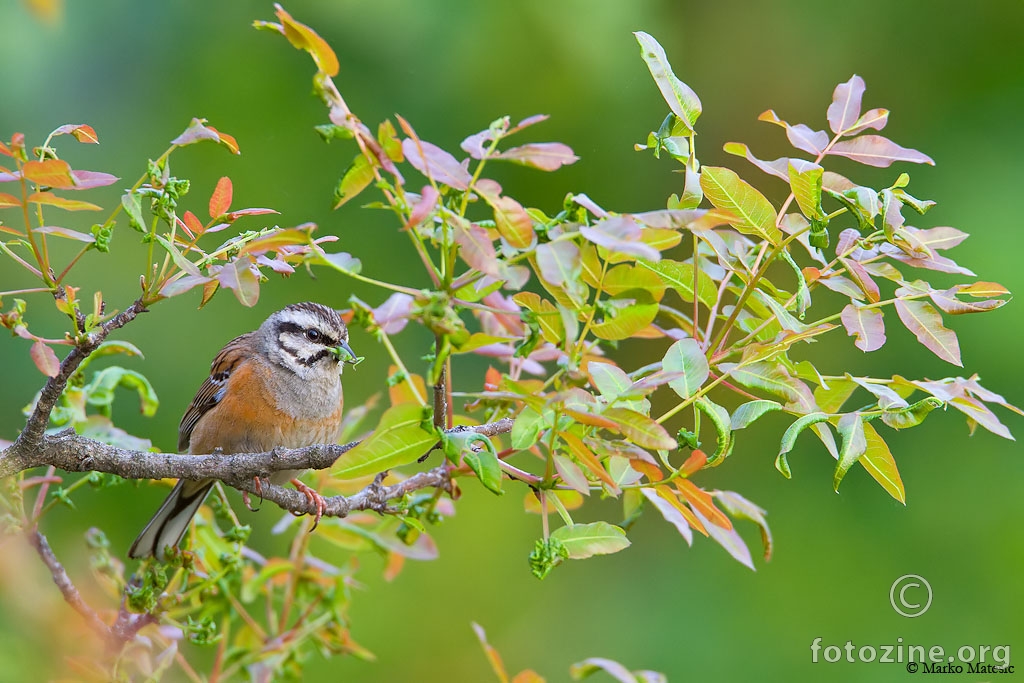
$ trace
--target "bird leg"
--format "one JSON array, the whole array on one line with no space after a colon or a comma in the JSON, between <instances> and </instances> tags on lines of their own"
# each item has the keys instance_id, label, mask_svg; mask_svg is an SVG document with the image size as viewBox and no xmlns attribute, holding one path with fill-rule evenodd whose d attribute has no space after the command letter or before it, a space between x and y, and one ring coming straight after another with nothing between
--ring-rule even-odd
<instances>
[{"instance_id":1,"label":"bird leg","mask_svg":"<svg viewBox=\"0 0 1024 683\"><path fill-rule=\"evenodd\" d=\"M291 482L297 490L306 495L310 502L316 509L314 523L310 531L315 530L326 509L326 501L323 496L316 491L297 479L292 479Z\"/></svg>"},{"instance_id":2,"label":"bird leg","mask_svg":"<svg viewBox=\"0 0 1024 683\"><path fill-rule=\"evenodd\" d=\"M242 494L243 502L247 508L252 512L256 512L261 508L263 500L262 486L262 482L259 476L255 476L254 479L254 488L256 489L256 493L260 499L260 506L255 508L250 503L249 493L243 490Z\"/></svg>"}]
</instances>

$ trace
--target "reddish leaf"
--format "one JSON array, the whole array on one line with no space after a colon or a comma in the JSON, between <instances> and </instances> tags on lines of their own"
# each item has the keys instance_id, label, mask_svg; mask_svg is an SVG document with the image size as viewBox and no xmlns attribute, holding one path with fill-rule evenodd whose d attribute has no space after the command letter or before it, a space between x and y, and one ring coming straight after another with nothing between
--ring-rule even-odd
<instances>
[{"instance_id":1,"label":"reddish leaf","mask_svg":"<svg viewBox=\"0 0 1024 683\"><path fill-rule=\"evenodd\" d=\"M675 480L675 487L686 499L693 508L714 525L730 531L733 527L731 520L714 505L711 495L685 478L679 478Z\"/></svg>"},{"instance_id":2,"label":"reddish leaf","mask_svg":"<svg viewBox=\"0 0 1024 683\"><path fill-rule=\"evenodd\" d=\"M856 337L855 345L866 353L879 349L885 344L886 340L882 311L876 308L867 308L850 303L844 308L841 314L841 320L848 335Z\"/></svg>"},{"instance_id":3,"label":"reddish leaf","mask_svg":"<svg viewBox=\"0 0 1024 683\"><path fill-rule=\"evenodd\" d=\"M45 234L50 234L75 240L88 243L96 242L93 235L83 233L63 227L51 226L42 226L44 227L34 228L33 232Z\"/></svg>"},{"instance_id":4,"label":"reddish leaf","mask_svg":"<svg viewBox=\"0 0 1024 683\"><path fill-rule=\"evenodd\" d=\"M556 286L562 285L567 281L574 280L579 277L582 267L580 249L574 242L565 241L542 243L536 248L536 258L541 277L547 282Z\"/></svg>"},{"instance_id":5,"label":"reddish leaf","mask_svg":"<svg viewBox=\"0 0 1024 683\"><path fill-rule=\"evenodd\" d=\"M0 154L10 157L14 157L15 156L7 145L0 141Z\"/></svg>"},{"instance_id":6,"label":"reddish leaf","mask_svg":"<svg viewBox=\"0 0 1024 683\"><path fill-rule=\"evenodd\" d=\"M916 150L905 148L883 136L875 135L863 135L853 139L841 141L835 144L828 153L831 155L842 156L866 165L884 168L890 166L893 162L901 161L934 165L934 161L926 155Z\"/></svg>"},{"instance_id":7,"label":"reddish leaf","mask_svg":"<svg viewBox=\"0 0 1024 683\"><path fill-rule=\"evenodd\" d=\"M680 512L676 506L672 504L656 491L649 488L641 488L639 492L660 512L664 519L676 527L680 534L687 541L688 545L692 545L693 534L690 525Z\"/></svg>"},{"instance_id":8,"label":"reddish leaf","mask_svg":"<svg viewBox=\"0 0 1024 683\"><path fill-rule=\"evenodd\" d=\"M194 237L203 233L204 227L198 218L190 211L186 211L184 215L183 221L182 221L187 231Z\"/></svg>"},{"instance_id":9,"label":"reddish leaf","mask_svg":"<svg viewBox=\"0 0 1024 683\"><path fill-rule=\"evenodd\" d=\"M835 133L842 133L852 128L860 117L862 97L865 90L865 83L861 77L854 75L850 80L837 86L834 91L833 100L827 111L827 117L831 130Z\"/></svg>"},{"instance_id":10,"label":"reddish leaf","mask_svg":"<svg viewBox=\"0 0 1024 683\"><path fill-rule=\"evenodd\" d=\"M222 132L212 126L207 125L206 127L217 135L220 143L229 149L232 153L237 155L240 154L240 149L236 140L233 136Z\"/></svg>"},{"instance_id":11,"label":"reddish leaf","mask_svg":"<svg viewBox=\"0 0 1024 683\"><path fill-rule=\"evenodd\" d=\"M75 182L74 186L66 189L83 190L112 185L121 179L108 173L89 171L71 170L71 174Z\"/></svg>"},{"instance_id":12,"label":"reddish leaf","mask_svg":"<svg viewBox=\"0 0 1024 683\"><path fill-rule=\"evenodd\" d=\"M224 176L219 179L209 201L209 214L211 218L216 218L227 213L231 203L233 190L232 183L229 177Z\"/></svg>"},{"instance_id":13,"label":"reddish leaf","mask_svg":"<svg viewBox=\"0 0 1024 683\"><path fill-rule=\"evenodd\" d=\"M533 242L535 236L532 221L528 213L514 198L503 196L491 202L494 211L494 215L497 228L502 237L513 247L520 249L528 248Z\"/></svg>"},{"instance_id":14,"label":"reddish leaf","mask_svg":"<svg viewBox=\"0 0 1024 683\"><path fill-rule=\"evenodd\" d=\"M56 129L53 133L53 135L71 134L78 141L82 143L93 144L98 144L98 138L94 129L90 126L86 124L66 124Z\"/></svg>"},{"instance_id":15,"label":"reddish leaf","mask_svg":"<svg viewBox=\"0 0 1024 683\"><path fill-rule=\"evenodd\" d=\"M228 212L226 215L227 219L232 222L243 216L275 214L280 214L277 210L266 208L247 208Z\"/></svg>"},{"instance_id":16,"label":"reddish leaf","mask_svg":"<svg viewBox=\"0 0 1024 683\"><path fill-rule=\"evenodd\" d=\"M22 171L24 178L39 185L59 189L74 188L75 182L70 165L65 161L57 159L48 159L44 161L29 161L24 164Z\"/></svg>"},{"instance_id":17,"label":"reddish leaf","mask_svg":"<svg viewBox=\"0 0 1024 683\"><path fill-rule=\"evenodd\" d=\"M691 509L681 502L673 489L666 485L658 485L654 487L656 492L662 499L666 501L686 520L690 527L705 536L709 535L707 529L700 519L696 517ZM638 464L634 462L633 465Z\"/></svg>"},{"instance_id":18,"label":"reddish leaf","mask_svg":"<svg viewBox=\"0 0 1024 683\"><path fill-rule=\"evenodd\" d=\"M41 341L36 341L31 348L30 355L37 368L45 375L50 377L54 377L58 374L60 367L60 362L55 353L51 348Z\"/></svg>"},{"instance_id":19,"label":"reddish leaf","mask_svg":"<svg viewBox=\"0 0 1024 683\"><path fill-rule=\"evenodd\" d=\"M459 190L467 190L472 177L464 166L459 163L451 154L431 143L406 137L402 144L402 148L409 163L421 173L437 182Z\"/></svg>"},{"instance_id":20,"label":"reddish leaf","mask_svg":"<svg viewBox=\"0 0 1024 683\"><path fill-rule=\"evenodd\" d=\"M4 193L0 193L0 208L18 207L22 206L21 200L12 195Z\"/></svg>"},{"instance_id":21,"label":"reddish leaf","mask_svg":"<svg viewBox=\"0 0 1024 683\"><path fill-rule=\"evenodd\" d=\"M877 285L862 265L855 260L841 259L841 261L846 268L851 278L866 296L869 302L876 303L880 301L880 292Z\"/></svg>"},{"instance_id":22,"label":"reddish leaf","mask_svg":"<svg viewBox=\"0 0 1024 683\"><path fill-rule=\"evenodd\" d=\"M94 211L103 209L99 206L88 202L67 199L48 192L37 192L28 197L28 202L49 205L71 211L86 210Z\"/></svg>"},{"instance_id":23,"label":"reddish leaf","mask_svg":"<svg viewBox=\"0 0 1024 683\"><path fill-rule=\"evenodd\" d=\"M595 476L606 484L614 495L618 495L621 491L615 481L603 466L600 461L588 447L576 435L569 432L559 432L560 435L573 455ZM589 489L585 494L589 496Z\"/></svg>"},{"instance_id":24,"label":"reddish leaf","mask_svg":"<svg viewBox=\"0 0 1024 683\"><path fill-rule=\"evenodd\" d=\"M569 146L561 143L547 142L549 143L532 143L512 148L497 154L492 158L505 160L546 171L554 171L564 165L574 164L578 159Z\"/></svg>"},{"instance_id":25,"label":"reddish leaf","mask_svg":"<svg viewBox=\"0 0 1024 683\"><path fill-rule=\"evenodd\" d=\"M905 327L915 335L919 342L943 360L962 367L958 340L954 332L943 325L941 316L930 303L919 300L911 300L897 299L895 303L896 310ZM896 290L896 296L903 296L907 291L904 287Z\"/></svg>"}]
</instances>

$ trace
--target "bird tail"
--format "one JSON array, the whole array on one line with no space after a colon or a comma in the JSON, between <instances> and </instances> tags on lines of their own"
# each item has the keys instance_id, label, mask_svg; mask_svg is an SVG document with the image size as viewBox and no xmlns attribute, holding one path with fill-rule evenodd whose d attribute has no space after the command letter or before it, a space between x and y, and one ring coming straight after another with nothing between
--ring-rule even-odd
<instances>
[{"instance_id":1,"label":"bird tail","mask_svg":"<svg viewBox=\"0 0 1024 683\"><path fill-rule=\"evenodd\" d=\"M203 502L214 482L210 480L192 481L180 480L154 516L133 543L128 554L131 558L155 557L163 561L166 548L177 546L187 530L190 522Z\"/></svg>"}]
</instances>

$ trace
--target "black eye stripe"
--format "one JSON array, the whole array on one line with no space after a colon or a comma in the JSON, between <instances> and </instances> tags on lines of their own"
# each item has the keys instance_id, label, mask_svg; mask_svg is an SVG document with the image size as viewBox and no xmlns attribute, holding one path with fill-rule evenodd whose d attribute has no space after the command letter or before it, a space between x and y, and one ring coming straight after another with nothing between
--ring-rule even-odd
<instances>
[{"instance_id":1,"label":"black eye stripe","mask_svg":"<svg viewBox=\"0 0 1024 683\"><path fill-rule=\"evenodd\" d=\"M279 335L287 333L303 337L308 339L305 328L298 324L290 321L281 321L278 325L278 329ZM336 338L318 329L316 329L321 338L314 340L309 340L322 345L330 347L334 347L338 345Z\"/></svg>"}]
</instances>

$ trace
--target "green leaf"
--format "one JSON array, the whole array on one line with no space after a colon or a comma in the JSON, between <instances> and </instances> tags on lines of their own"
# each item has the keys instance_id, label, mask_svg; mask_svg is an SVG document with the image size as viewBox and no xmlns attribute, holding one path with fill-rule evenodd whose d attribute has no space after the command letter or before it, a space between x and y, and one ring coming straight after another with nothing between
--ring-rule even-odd
<instances>
[{"instance_id":1,"label":"green leaf","mask_svg":"<svg viewBox=\"0 0 1024 683\"><path fill-rule=\"evenodd\" d=\"M734 412L732 416L730 425L732 430L737 430L745 428L767 412L778 411L782 410L783 406L777 402L769 400L755 400L740 405Z\"/></svg>"},{"instance_id":2,"label":"green leaf","mask_svg":"<svg viewBox=\"0 0 1024 683\"><path fill-rule=\"evenodd\" d=\"M767 198L751 185L740 178L735 172L723 167L704 166L701 172L701 185L708 200L716 207L732 214L730 224L742 233L755 235L764 239L774 245L778 245L781 239L781 232L775 224L776 211Z\"/></svg>"},{"instance_id":3,"label":"green leaf","mask_svg":"<svg viewBox=\"0 0 1024 683\"><path fill-rule=\"evenodd\" d=\"M922 423L930 412L936 408L941 407L944 403L941 399L931 396L916 402L906 407L885 411L882 415L882 420L885 424L894 429L902 429L914 427Z\"/></svg>"},{"instance_id":4,"label":"green leaf","mask_svg":"<svg viewBox=\"0 0 1024 683\"><path fill-rule=\"evenodd\" d=\"M685 123L691 132L702 110L701 103L695 92L675 76L662 46L650 35L642 31L638 31L633 33L641 47L641 55L671 111Z\"/></svg>"},{"instance_id":5,"label":"green leaf","mask_svg":"<svg viewBox=\"0 0 1024 683\"><path fill-rule=\"evenodd\" d=\"M136 193L128 192L121 196L121 202L129 219L129 226L139 232L145 232L144 221L141 211L141 197Z\"/></svg>"},{"instance_id":6,"label":"green leaf","mask_svg":"<svg viewBox=\"0 0 1024 683\"><path fill-rule=\"evenodd\" d=\"M683 300L693 302L693 265L689 263L683 263L666 259L662 260L656 263L640 259L637 264L658 274L664 284L675 290ZM698 300L710 309L714 304L717 297L717 289L712 279L702 269L698 276Z\"/></svg>"},{"instance_id":7,"label":"green leaf","mask_svg":"<svg viewBox=\"0 0 1024 683\"><path fill-rule=\"evenodd\" d=\"M858 413L849 413L842 416L838 421L837 430L842 438L842 442L839 453L839 459L834 473L833 488L837 493L841 482L852 465L858 461L865 452L867 447L863 420Z\"/></svg>"},{"instance_id":8,"label":"green leaf","mask_svg":"<svg viewBox=\"0 0 1024 683\"><path fill-rule=\"evenodd\" d=\"M729 415L725 408L711 401L704 396L695 401L696 407L708 417L715 427L717 438L717 444L715 452L707 458L707 465L716 467L722 460L730 455L734 444Z\"/></svg>"},{"instance_id":9,"label":"green leaf","mask_svg":"<svg viewBox=\"0 0 1024 683\"><path fill-rule=\"evenodd\" d=\"M606 317L602 322L591 325L591 332L598 338L608 340L621 340L630 338L653 322L659 310L659 306L657 302L643 303L638 302L616 309L613 317Z\"/></svg>"},{"instance_id":10,"label":"green leaf","mask_svg":"<svg viewBox=\"0 0 1024 683\"><path fill-rule=\"evenodd\" d=\"M573 559L584 559L597 555L611 554L622 550L629 546L630 542L621 528L605 522L595 522L587 524L578 524L560 527L551 534L551 538L560 542L568 552L568 558Z\"/></svg>"},{"instance_id":11,"label":"green leaf","mask_svg":"<svg viewBox=\"0 0 1024 683\"><path fill-rule=\"evenodd\" d=\"M587 367L591 383L605 399L613 399L622 394L632 385L632 381L626 373L616 366L606 362L596 361L591 361Z\"/></svg>"},{"instance_id":12,"label":"green leaf","mask_svg":"<svg viewBox=\"0 0 1024 683\"><path fill-rule=\"evenodd\" d=\"M774 318L784 330L797 333L803 333L813 328L801 322L784 308L782 304L768 294L759 289L754 289L754 296L772 311Z\"/></svg>"},{"instance_id":13,"label":"green leaf","mask_svg":"<svg viewBox=\"0 0 1024 683\"><path fill-rule=\"evenodd\" d=\"M906 496L903 483L893 457L886 443L870 423L864 422L864 434L866 441L866 449L860 460L862 466L892 497L904 504L906 503Z\"/></svg>"},{"instance_id":14,"label":"green leaf","mask_svg":"<svg viewBox=\"0 0 1024 683\"><path fill-rule=\"evenodd\" d=\"M374 179L374 170L367 157L362 154L357 154L338 184L334 192L334 201L333 208L337 209L362 192Z\"/></svg>"},{"instance_id":15,"label":"green leaf","mask_svg":"<svg viewBox=\"0 0 1024 683\"><path fill-rule=\"evenodd\" d=\"M822 217L821 202L823 175L824 169L817 164L798 159L790 159L788 166L788 173L792 192L802 213L810 220Z\"/></svg>"},{"instance_id":16,"label":"green leaf","mask_svg":"<svg viewBox=\"0 0 1024 683\"><path fill-rule=\"evenodd\" d=\"M541 431L545 427L544 416L527 405L516 418L510 436L512 449L521 450L527 450L535 444Z\"/></svg>"},{"instance_id":17,"label":"green leaf","mask_svg":"<svg viewBox=\"0 0 1024 683\"><path fill-rule=\"evenodd\" d=\"M431 449L438 440L437 435L423 428L422 424L429 416L429 409L414 403L403 403L388 409L371 435L353 449L343 454L334 464L332 474L340 478L353 478L375 474L403 465L412 463Z\"/></svg>"},{"instance_id":18,"label":"green leaf","mask_svg":"<svg viewBox=\"0 0 1024 683\"><path fill-rule=\"evenodd\" d=\"M801 406L808 403L807 399L810 392L800 381L789 376L779 364L768 362L756 362L742 367L729 363L722 363L718 366L720 370L727 373L737 382L745 386L764 390L772 394L786 399L789 403Z\"/></svg>"},{"instance_id":19,"label":"green leaf","mask_svg":"<svg viewBox=\"0 0 1024 683\"><path fill-rule=\"evenodd\" d=\"M826 414L821 412L817 412L805 415L796 420L786 431L783 436L780 446L780 451L775 464L776 468L787 478L791 478L791 472L788 463L787 454L791 452L800 433L813 424L827 421L830 417Z\"/></svg>"},{"instance_id":20,"label":"green leaf","mask_svg":"<svg viewBox=\"0 0 1024 683\"><path fill-rule=\"evenodd\" d=\"M618 407L613 407L605 410L602 415L618 425L623 435L635 444L643 448L674 450L677 446L677 442L662 426L649 417L635 411Z\"/></svg>"},{"instance_id":21,"label":"green leaf","mask_svg":"<svg viewBox=\"0 0 1024 683\"><path fill-rule=\"evenodd\" d=\"M154 389L146 377L140 373L117 366L111 366L98 371L84 390L87 402L91 405L110 408L114 401L114 391L119 387L137 391L140 401L140 409L143 415L149 417L154 415L159 405L159 401Z\"/></svg>"},{"instance_id":22,"label":"green leaf","mask_svg":"<svg viewBox=\"0 0 1024 683\"><path fill-rule=\"evenodd\" d=\"M603 658L590 658L574 664L570 667L570 674L574 680L581 680L588 677L597 672L604 672L614 679L619 683L641 683L634 674L621 664L615 661Z\"/></svg>"},{"instance_id":23,"label":"green leaf","mask_svg":"<svg viewBox=\"0 0 1024 683\"><path fill-rule=\"evenodd\" d=\"M463 460L477 476L481 483L489 490L496 494L504 493L502 486L502 471L497 457L494 451L494 446L489 447L477 452L468 451L464 453ZM481 438L487 440L483 435L477 435Z\"/></svg>"},{"instance_id":24,"label":"green leaf","mask_svg":"<svg viewBox=\"0 0 1024 683\"><path fill-rule=\"evenodd\" d=\"M708 378L709 368L707 360L698 343L692 337L676 341L668 350L663 358L662 365L665 372L683 372L684 376L669 382L669 386L683 399L688 399L696 393Z\"/></svg>"}]
</instances>

